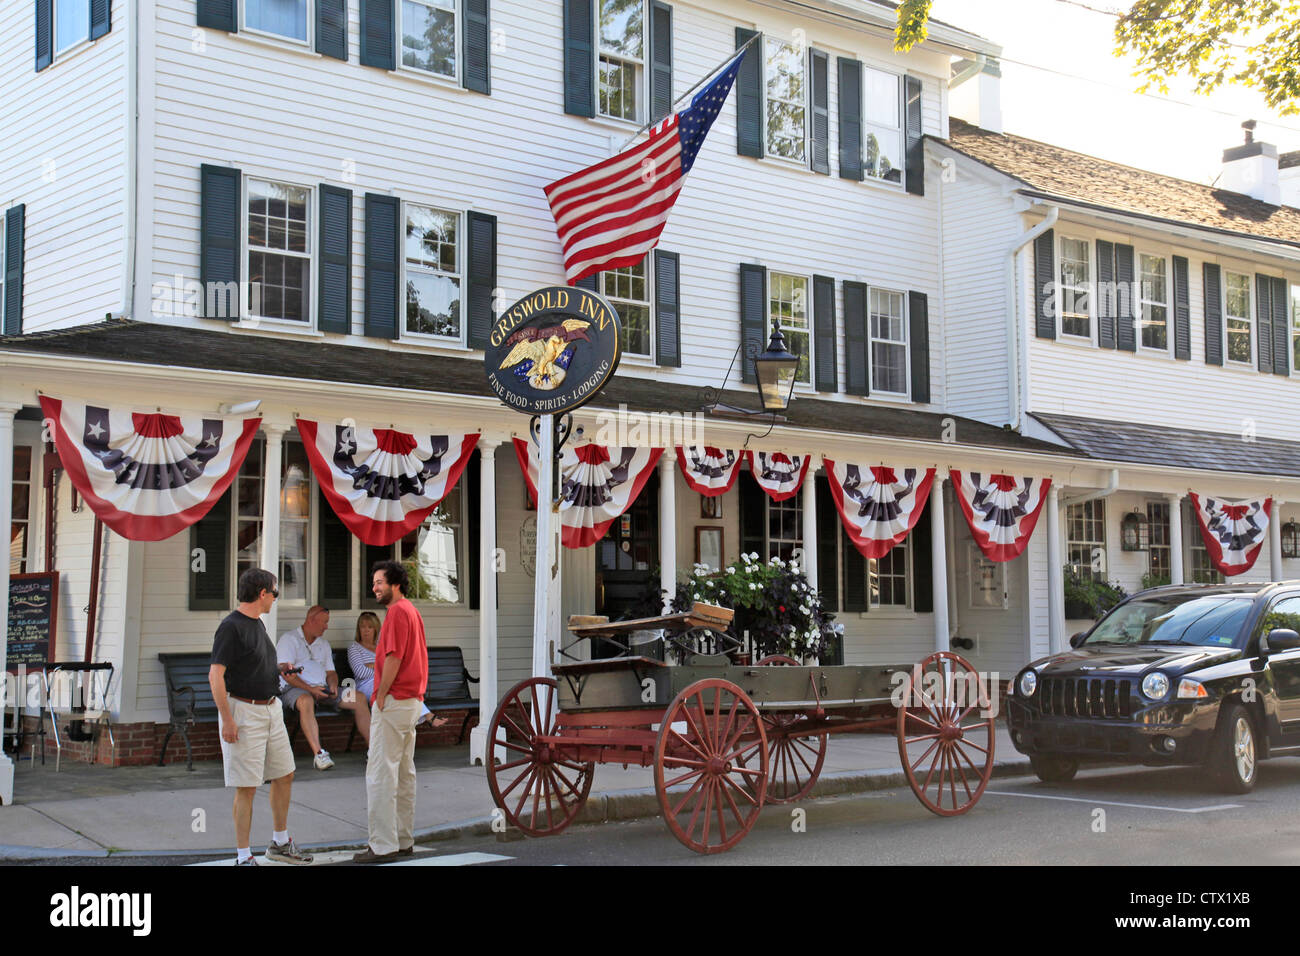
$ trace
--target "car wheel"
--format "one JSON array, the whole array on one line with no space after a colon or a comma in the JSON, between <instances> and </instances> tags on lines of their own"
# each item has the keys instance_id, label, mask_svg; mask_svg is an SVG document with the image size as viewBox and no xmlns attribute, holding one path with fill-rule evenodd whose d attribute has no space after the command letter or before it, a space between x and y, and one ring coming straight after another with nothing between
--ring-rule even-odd
<instances>
[{"instance_id":1,"label":"car wheel","mask_svg":"<svg viewBox=\"0 0 1300 956\"><path fill-rule=\"evenodd\" d=\"M1255 729L1245 708L1240 703L1232 702L1225 705L1215 735L1211 752L1211 766L1224 789L1233 793L1247 793L1254 789L1258 774L1258 754L1256 746Z\"/></svg>"},{"instance_id":2,"label":"car wheel","mask_svg":"<svg viewBox=\"0 0 1300 956\"><path fill-rule=\"evenodd\" d=\"M1049 783L1064 783L1073 779L1078 769L1078 762L1075 758L1057 754L1040 754L1030 756L1031 767L1040 780Z\"/></svg>"}]
</instances>

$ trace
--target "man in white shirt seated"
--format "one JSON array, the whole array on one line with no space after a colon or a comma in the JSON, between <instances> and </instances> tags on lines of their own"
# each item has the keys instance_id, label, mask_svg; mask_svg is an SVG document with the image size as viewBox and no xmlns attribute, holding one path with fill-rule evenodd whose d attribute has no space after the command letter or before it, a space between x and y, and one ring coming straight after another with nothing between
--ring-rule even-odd
<instances>
[{"instance_id":1,"label":"man in white shirt seated","mask_svg":"<svg viewBox=\"0 0 1300 956\"><path fill-rule=\"evenodd\" d=\"M280 695L284 706L297 709L301 727L314 755L314 766L319 770L330 770L334 765L329 753L321 747L315 711L318 702L353 711L356 722L364 738L368 739L370 718L368 703L358 695L348 695L350 699L339 700L339 678L335 670L330 645L322 636L328 627L330 611L316 604L310 608L302 625L282 635L277 645L278 663L301 669L301 673L282 675Z\"/></svg>"}]
</instances>

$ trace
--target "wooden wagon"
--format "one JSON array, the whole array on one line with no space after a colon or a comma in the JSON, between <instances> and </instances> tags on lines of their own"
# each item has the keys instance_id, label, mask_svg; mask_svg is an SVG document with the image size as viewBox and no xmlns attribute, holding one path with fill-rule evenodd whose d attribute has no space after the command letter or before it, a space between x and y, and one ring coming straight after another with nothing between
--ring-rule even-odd
<instances>
[{"instance_id":1,"label":"wooden wagon","mask_svg":"<svg viewBox=\"0 0 1300 956\"><path fill-rule=\"evenodd\" d=\"M618 657L557 663L553 678L529 678L514 686L499 703L488 732L497 758L485 761L491 795L510 823L532 837L559 833L575 819L589 794L596 763L653 766L656 793L668 829L688 848L706 854L731 849L752 829L764 804L795 802L809 794L823 769L829 734L874 731L895 733L905 777L921 803L937 815L965 814L979 799L990 777L994 757L995 721L984 686L971 666L956 654L938 651L917 664L854 666L802 666L783 656L746 663L737 641L725 632L732 611L699 604L689 613L612 623L596 618L569 621L576 640L564 649L565 658L581 641L596 638L619 649ZM660 658L675 655L682 663L671 664Z\"/></svg>"}]
</instances>

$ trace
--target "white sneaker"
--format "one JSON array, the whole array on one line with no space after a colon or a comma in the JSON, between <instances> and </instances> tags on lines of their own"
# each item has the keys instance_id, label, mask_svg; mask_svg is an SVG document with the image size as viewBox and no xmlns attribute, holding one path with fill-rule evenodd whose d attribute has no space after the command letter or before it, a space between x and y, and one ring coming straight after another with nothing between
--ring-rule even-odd
<instances>
[{"instance_id":1,"label":"white sneaker","mask_svg":"<svg viewBox=\"0 0 1300 956\"><path fill-rule=\"evenodd\" d=\"M322 771L332 769L335 765L328 752L322 749L314 756L314 765L316 769Z\"/></svg>"}]
</instances>

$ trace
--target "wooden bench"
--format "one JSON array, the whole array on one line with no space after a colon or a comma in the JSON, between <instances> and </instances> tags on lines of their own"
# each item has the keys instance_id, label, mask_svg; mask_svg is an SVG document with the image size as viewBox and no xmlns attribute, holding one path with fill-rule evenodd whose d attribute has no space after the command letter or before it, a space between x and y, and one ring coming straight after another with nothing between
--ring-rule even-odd
<instances>
[{"instance_id":1,"label":"wooden bench","mask_svg":"<svg viewBox=\"0 0 1300 956\"><path fill-rule=\"evenodd\" d=\"M478 679L471 676L465 666L462 651L458 646L444 647L427 647L429 670L424 704L433 712L467 709L456 743L462 743L470 719L477 714L479 700L470 694L469 683L478 683Z\"/></svg>"}]
</instances>

